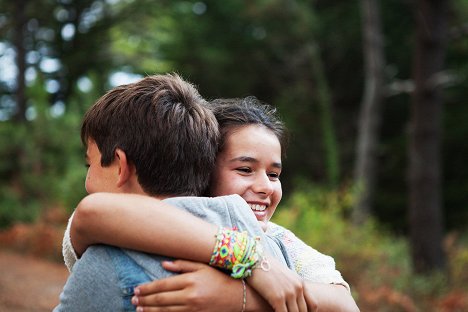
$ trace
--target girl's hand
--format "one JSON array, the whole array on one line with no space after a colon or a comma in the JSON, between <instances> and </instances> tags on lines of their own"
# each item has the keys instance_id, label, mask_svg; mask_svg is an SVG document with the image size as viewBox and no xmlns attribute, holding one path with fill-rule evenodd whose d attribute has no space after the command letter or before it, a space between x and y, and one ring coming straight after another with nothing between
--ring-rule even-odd
<instances>
[{"instance_id":1,"label":"girl's hand","mask_svg":"<svg viewBox=\"0 0 468 312\"><path fill-rule=\"evenodd\" d=\"M247 278L247 283L271 305L276 312L307 312L307 306L304 291L304 287L301 279L297 274L281 264L275 259L268 259L269 267L270 267L268 271L264 271L262 268L258 267L253 271L252 276Z\"/></svg>"},{"instance_id":2,"label":"girl's hand","mask_svg":"<svg viewBox=\"0 0 468 312\"><path fill-rule=\"evenodd\" d=\"M240 280L236 280L216 269L201 263L182 260L178 260L173 262L163 262L163 266L166 270L183 273L182 274L159 280L138 286L135 290L135 295L132 299L132 303L137 306L137 311L211 311L215 312L220 311L231 311L238 312L242 310L243 296L243 287Z\"/></svg>"}]
</instances>

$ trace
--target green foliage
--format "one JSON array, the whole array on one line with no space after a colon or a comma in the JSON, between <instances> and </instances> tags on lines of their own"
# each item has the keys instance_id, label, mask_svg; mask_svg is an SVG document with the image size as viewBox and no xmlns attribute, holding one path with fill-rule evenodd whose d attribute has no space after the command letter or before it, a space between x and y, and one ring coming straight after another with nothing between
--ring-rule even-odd
<instances>
[{"instance_id":1,"label":"green foliage","mask_svg":"<svg viewBox=\"0 0 468 312\"><path fill-rule=\"evenodd\" d=\"M142 75L175 70L198 86L202 95L208 98L254 95L278 108L291 133L290 147L284 160L283 185L289 191L298 177L321 184L338 175L340 184L351 176L354 164L357 111L362 95L362 27L359 1L305 1L267 0L237 1L233 0L131 1L81 0L57 1L29 1L24 11L26 15L25 42L30 103L39 112L38 105L42 105L43 114L23 125L1 122L0 171L1 188L5 194L0 200L18 207L24 207L35 201L65 202L71 208L82 195L84 170L81 166L82 151L79 146L77 126L87 107L109 87L109 75L120 71ZM463 229L468 222L468 212L466 205L467 145L463 143L468 134L468 106L464 103L468 90L465 86L468 75L468 42L465 23L468 17L467 0L453 0L452 5L446 67L450 82L443 86L445 100L443 150L443 197L447 229ZM406 172L407 164L406 139L410 97L406 92L385 99L379 156L374 214L378 221L391 226L391 230L399 234L406 234ZM381 0L381 8L385 50L387 83L411 79L414 16L412 7L405 1ZM14 28L13 1L0 0L0 55L2 67L9 59L4 57L12 54ZM11 112L15 84L3 77L8 70L0 69L0 110ZM327 130L320 129L320 82L329 89L330 110L327 114ZM66 114L55 118L48 115L49 105L62 101L66 107ZM318 47L317 59L323 63L323 74L317 75L311 47ZM78 81L84 78L92 82L92 91L84 92L76 87ZM58 83L58 91L44 92L49 82ZM60 64L54 70L43 65L52 59ZM335 135L337 144L332 144L326 133ZM62 36L65 29L74 29L73 35ZM25 215L39 208L30 208L20 214ZM326 141L330 145L327 165ZM10 214L15 216L19 209L13 209Z\"/></svg>"},{"instance_id":2,"label":"green foliage","mask_svg":"<svg viewBox=\"0 0 468 312\"><path fill-rule=\"evenodd\" d=\"M466 292L468 283L468 244L456 236L447 238L451 243L447 245L449 260L449 272L439 272L426 276L418 276L412 272L411 260L408 243L403 237L396 236L372 220L360 226L353 226L347 218L353 202L352 190L347 188L335 191L301 181L301 187L282 204L273 217L273 221L290 229L308 244L323 253L331 256L335 259L337 267L349 283L360 306L375 310L372 305L376 298L371 295L382 292L377 311L408 311L411 305L423 311L428 310L437 300L441 301L450 293Z\"/></svg>"},{"instance_id":3,"label":"green foliage","mask_svg":"<svg viewBox=\"0 0 468 312\"><path fill-rule=\"evenodd\" d=\"M13 189L9 188L2 187L0 190L0 194L1 198L0 203L0 229L7 226L17 222L32 222L36 220L40 213L40 209L37 202L29 202L20 197Z\"/></svg>"},{"instance_id":4,"label":"green foliage","mask_svg":"<svg viewBox=\"0 0 468 312\"><path fill-rule=\"evenodd\" d=\"M83 153L79 137L79 123L81 119L77 114L65 114L57 116L53 115L48 105L46 97L39 83L30 87L29 91L31 98L35 99L31 106L31 120L25 123L15 123L11 121L0 122L0 140L4 143L0 151L1 158L5 160L0 168L2 178L0 204L0 227L5 227L14 222L27 222L34 221L43 209L52 205L75 205L79 197L84 196L84 189L83 185L85 170L84 166L80 166L83 162Z\"/></svg>"}]
</instances>

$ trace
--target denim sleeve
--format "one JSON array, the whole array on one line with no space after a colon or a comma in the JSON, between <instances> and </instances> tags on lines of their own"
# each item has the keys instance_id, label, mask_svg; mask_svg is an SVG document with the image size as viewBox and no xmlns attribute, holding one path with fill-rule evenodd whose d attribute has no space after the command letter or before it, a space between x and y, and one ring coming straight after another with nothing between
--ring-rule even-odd
<instances>
[{"instance_id":1,"label":"denim sleeve","mask_svg":"<svg viewBox=\"0 0 468 312\"><path fill-rule=\"evenodd\" d=\"M52 311L56 312L63 311L71 312L78 311L82 312L93 311L122 311L121 291L119 287L119 282L116 274L113 269L112 261L106 250L107 246L97 245L89 247L80 259L76 263L74 267L73 272L69 277L60 295L60 304Z\"/></svg>"}]
</instances>

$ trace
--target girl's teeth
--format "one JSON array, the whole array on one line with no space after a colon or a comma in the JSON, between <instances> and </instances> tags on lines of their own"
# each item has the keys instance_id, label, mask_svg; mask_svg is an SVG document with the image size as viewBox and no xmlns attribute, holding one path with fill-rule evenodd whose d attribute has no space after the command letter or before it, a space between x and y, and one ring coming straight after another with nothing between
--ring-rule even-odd
<instances>
[{"instance_id":1,"label":"girl's teeth","mask_svg":"<svg viewBox=\"0 0 468 312\"><path fill-rule=\"evenodd\" d=\"M251 209L255 211L263 211L267 208L266 207L265 205L251 204L250 205Z\"/></svg>"}]
</instances>

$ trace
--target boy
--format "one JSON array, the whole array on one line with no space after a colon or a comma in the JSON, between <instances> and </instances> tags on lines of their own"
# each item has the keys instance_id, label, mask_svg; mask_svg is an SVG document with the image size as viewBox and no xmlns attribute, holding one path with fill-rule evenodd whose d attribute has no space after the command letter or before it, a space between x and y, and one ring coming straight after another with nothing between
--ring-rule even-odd
<instances>
[{"instance_id":1,"label":"boy","mask_svg":"<svg viewBox=\"0 0 468 312\"><path fill-rule=\"evenodd\" d=\"M196 211L212 209L216 214L207 213L203 216L214 224L233 227L229 213L236 213L236 224L240 230L247 230L251 236L261 236L266 251L285 264L281 252L274 242L265 238L255 219L250 216L250 208L239 197L231 196L212 199L204 198L169 198L176 196L199 196L206 188L216 157L218 133L216 120L195 88L176 75L161 75L147 77L138 82L113 89L96 102L85 115L81 133L83 142L87 148L88 173L85 186L90 195L79 204L86 205L90 198L100 200L100 192L123 193L134 193L136 203L140 194L166 199L170 204L189 210ZM173 275L161 268L162 257L102 245L90 247L76 264L65 286L55 311L106 311L133 310L130 300L135 286L148 281ZM278 288L298 290L297 296L289 296L288 301L298 302L302 312L305 304L300 281L298 288L297 277L270 258L273 272L256 271L249 280L250 285L274 289L271 285L277 285L274 296L278 297ZM246 293L239 281L236 289L239 307L244 308ZM218 227L205 223L206 233L199 233L200 237L215 236ZM194 237L189 248L207 248ZM251 295L252 302L268 307L258 296ZM284 282L283 277L287 277L291 284L275 282L275 277ZM258 282L262 277L272 283L267 284ZM204 222L195 218L192 222ZM165 246L171 249L171 241Z\"/></svg>"}]
</instances>

